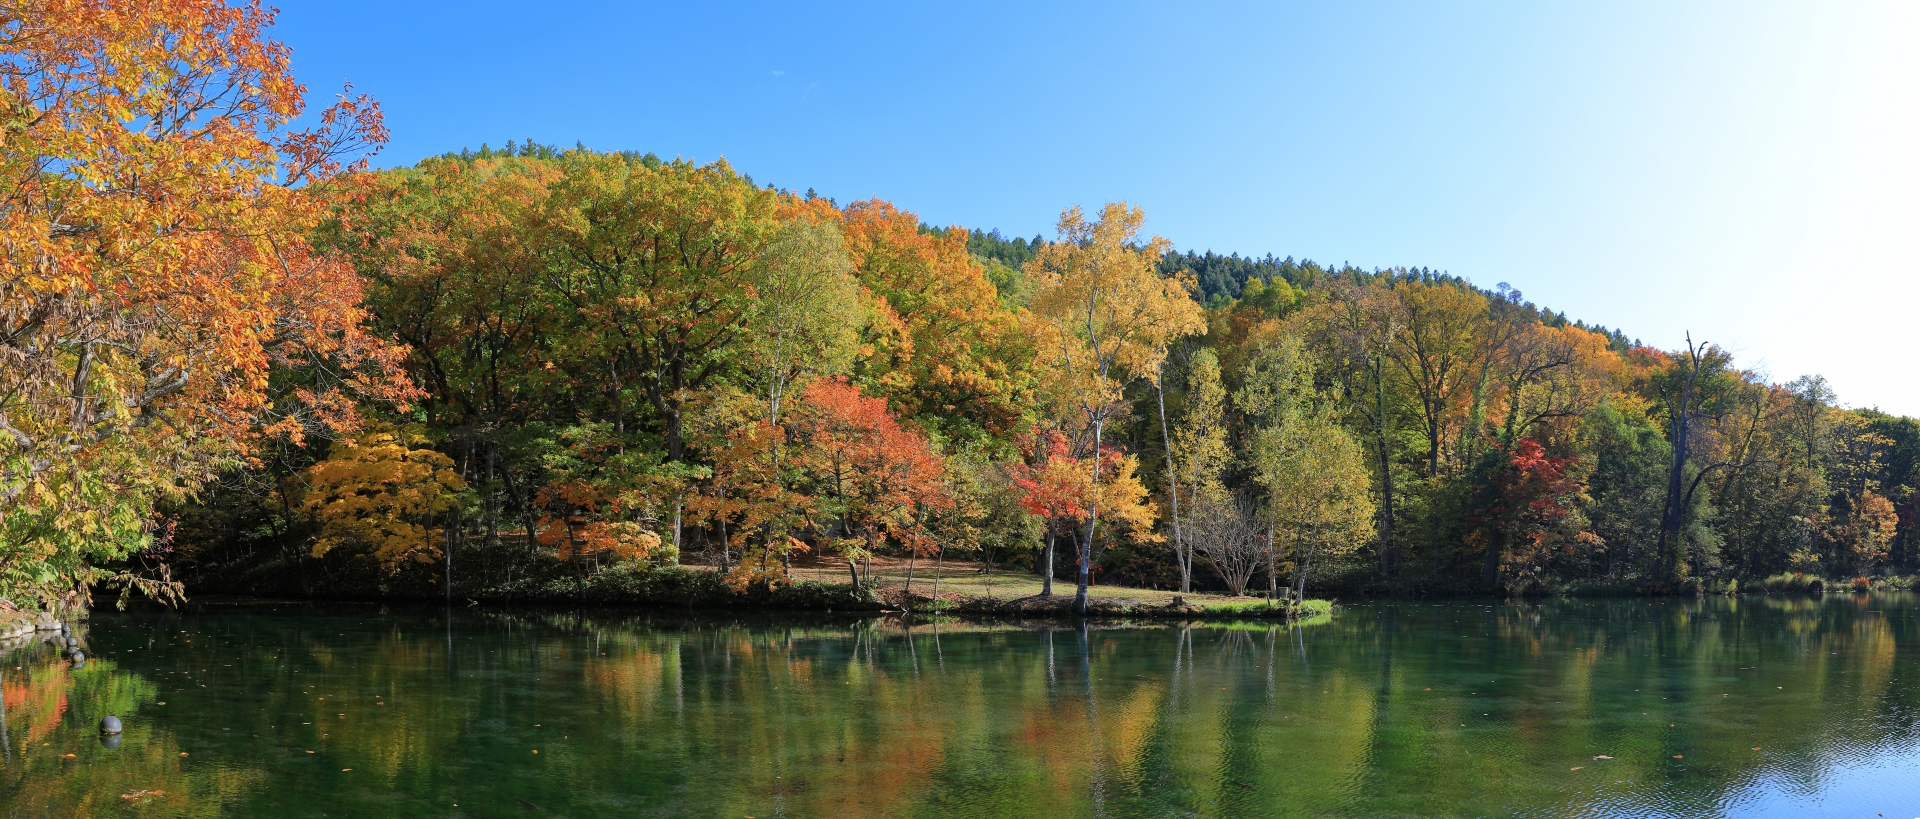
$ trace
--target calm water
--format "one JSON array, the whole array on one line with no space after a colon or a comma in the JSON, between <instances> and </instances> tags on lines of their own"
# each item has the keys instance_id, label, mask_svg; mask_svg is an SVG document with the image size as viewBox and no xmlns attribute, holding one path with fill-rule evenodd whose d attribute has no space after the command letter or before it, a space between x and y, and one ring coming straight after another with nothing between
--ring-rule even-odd
<instances>
[{"instance_id":1,"label":"calm water","mask_svg":"<svg viewBox=\"0 0 1920 819\"><path fill-rule=\"evenodd\" d=\"M1912 597L1353 606L1331 621L1289 630L1264 624L1062 628L855 620L692 619L624 613L500 613L214 605L181 614L99 614L81 633L92 659L76 669L45 642L2 649L5 714L0 816L262 817L1419 816L1920 816L1920 609ZM107 748L93 726L109 712L128 724L122 742Z\"/></svg>"}]
</instances>

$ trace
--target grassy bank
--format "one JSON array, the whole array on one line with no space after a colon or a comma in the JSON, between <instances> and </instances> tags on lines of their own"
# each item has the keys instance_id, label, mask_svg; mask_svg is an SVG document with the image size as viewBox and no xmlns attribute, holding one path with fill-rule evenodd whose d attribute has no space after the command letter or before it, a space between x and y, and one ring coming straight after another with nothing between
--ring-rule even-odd
<instances>
[{"instance_id":1,"label":"grassy bank","mask_svg":"<svg viewBox=\"0 0 1920 819\"><path fill-rule=\"evenodd\" d=\"M455 595L470 605L490 603L557 603L689 609L723 609L742 608L803 611L890 611L985 616L1073 616L1073 586L1056 582L1054 595L1043 597L1040 580L1026 575L940 577L937 588L931 577L915 577L910 585L904 568L876 566L871 583L856 586L849 578L814 577L812 572L796 571L796 581L770 589L758 588L738 592L726 585L719 574L706 567L663 567L646 569L627 564L587 573L524 576L512 582ZM1211 618L1287 617L1291 609L1259 599L1103 586L1089 594L1089 611L1096 616ZM1332 607L1328 601L1312 601L1292 613L1307 616L1326 615Z\"/></svg>"}]
</instances>

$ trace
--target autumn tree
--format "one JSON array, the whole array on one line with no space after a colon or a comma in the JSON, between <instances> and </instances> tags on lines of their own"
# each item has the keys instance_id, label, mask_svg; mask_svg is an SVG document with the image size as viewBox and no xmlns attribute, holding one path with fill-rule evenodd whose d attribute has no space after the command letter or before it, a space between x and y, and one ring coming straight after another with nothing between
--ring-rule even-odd
<instances>
[{"instance_id":1,"label":"autumn tree","mask_svg":"<svg viewBox=\"0 0 1920 819\"><path fill-rule=\"evenodd\" d=\"M852 203L841 214L841 226L859 283L873 296L875 316L859 378L886 397L902 416L916 418L922 426L956 439L1010 434L1019 426L1032 392L1032 350L1013 313L1001 307L997 290L968 251L966 230L928 231L916 216L878 199Z\"/></svg>"},{"instance_id":2,"label":"autumn tree","mask_svg":"<svg viewBox=\"0 0 1920 819\"><path fill-rule=\"evenodd\" d=\"M1536 439L1523 438L1510 448L1495 446L1484 459L1484 472L1477 480L1479 493L1469 519L1468 545L1483 548L1482 583L1495 589L1504 584L1515 589L1538 588L1547 568L1545 564L1558 550L1570 553L1580 545L1595 545L1598 539L1587 529L1581 506L1588 500L1583 482L1573 472L1574 458L1550 456Z\"/></svg>"},{"instance_id":3,"label":"autumn tree","mask_svg":"<svg viewBox=\"0 0 1920 819\"><path fill-rule=\"evenodd\" d=\"M1037 287L1031 306L1030 329L1051 382L1049 386L1055 417L1070 421L1085 437L1089 453L1103 451L1105 424L1119 408L1122 388L1130 381L1155 374L1171 340L1205 330L1199 307L1190 297L1190 278L1161 275L1156 264L1170 244L1157 236L1143 243L1138 239L1145 213L1120 202L1106 205L1097 220L1089 221L1077 207L1064 211L1057 226L1058 240L1044 247L1024 268ZM1084 614L1092 561L1091 550L1099 513L1097 494L1088 515L1087 534L1079 545L1076 609ZM1092 480L1098 486L1100 459L1095 458Z\"/></svg>"},{"instance_id":4,"label":"autumn tree","mask_svg":"<svg viewBox=\"0 0 1920 819\"><path fill-rule=\"evenodd\" d=\"M1147 500L1147 493L1137 476L1137 459L1111 446L1094 455L1078 455L1069 439L1059 431L1043 430L1028 437L1022 444L1027 459L1012 469L1011 482L1025 510L1044 523L1046 539L1041 558L1044 597L1051 597L1056 542L1062 536L1074 539L1077 553L1090 551L1090 545L1080 541L1082 525L1088 527L1088 538L1117 527L1142 542L1156 539L1151 530L1155 514ZM1093 519L1095 509L1107 510L1107 525L1103 530Z\"/></svg>"},{"instance_id":5,"label":"autumn tree","mask_svg":"<svg viewBox=\"0 0 1920 819\"><path fill-rule=\"evenodd\" d=\"M1306 579L1316 559L1327 559L1352 553L1373 537L1374 510L1363 450L1353 436L1337 423L1329 412L1301 406L1300 411L1284 413L1278 423L1260 428L1252 439L1250 459L1256 479L1266 492L1275 548L1285 542L1292 566L1295 600L1304 599Z\"/></svg>"},{"instance_id":6,"label":"autumn tree","mask_svg":"<svg viewBox=\"0 0 1920 819\"><path fill-rule=\"evenodd\" d=\"M537 443L546 480L534 496L536 545L553 548L560 559L574 561L603 554L638 561L677 561L677 547L659 535L664 517L662 511L681 501L681 487L704 474L704 468L689 474L674 471L674 465L663 464L657 451L630 448L605 422L591 422L562 428Z\"/></svg>"},{"instance_id":7,"label":"autumn tree","mask_svg":"<svg viewBox=\"0 0 1920 819\"><path fill-rule=\"evenodd\" d=\"M1168 446L1168 476L1171 500L1176 510L1182 502L1196 515L1207 510L1215 530L1226 531L1238 513L1223 482L1231 454L1227 436L1226 395L1217 358L1211 350L1201 349L1193 355L1187 366L1184 410ZM1181 540L1180 521L1174 523L1176 559L1180 562L1181 592L1191 592L1193 542Z\"/></svg>"},{"instance_id":8,"label":"autumn tree","mask_svg":"<svg viewBox=\"0 0 1920 819\"><path fill-rule=\"evenodd\" d=\"M305 471L300 510L317 521L319 533L311 548L312 557L322 557L335 548L351 545L363 547L390 573L407 562L430 563L442 557L440 542L444 535L442 514L455 510L466 485L452 469L452 459L426 446L428 442L419 428L398 429L376 424L353 437L333 442L326 457Z\"/></svg>"},{"instance_id":9,"label":"autumn tree","mask_svg":"<svg viewBox=\"0 0 1920 819\"><path fill-rule=\"evenodd\" d=\"M1389 290L1336 280L1325 286L1304 319L1312 334L1311 342L1348 409L1356 418L1370 452L1380 497L1377 526L1379 570L1385 576L1395 575L1403 557L1396 530L1396 486L1394 462L1406 409L1393 373L1392 355L1408 322L1404 303Z\"/></svg>"},{"instance_id":10,"label":"autumn tree","mask_svg":"<svg viewBox=\"0 0 1920 819\"><path fill-rule=\"evenodd\" d=\"M944 464L924 437L902 426L888 410L885 399L866 397L858 388L842 380L819 379L806 386L802 408L792 426L805 466L817 482L822 514L834 519L833 534L856 584L870 580L870 557L890 540L916 557L931 555L935 549L927 525L932 516L952 506L943 481Z\"/></svg>"},{"instance_id":11,"label":"autumn tree","mask_svg":"<svg viewBox=\"0 0 1920 819\"><path fill-rule=\"evenodd\" d=\"M385 141L377 106L365 98L344 98L318 115L314 131L289 129L305 108L305 89L291 76L288 48L269 37L274 14L257 3L234 5L208 0L153 4L70 3L35 0L8 8L0 37L0 176L0 431L0 592L80 603L88 584L104 578L93 566L144 547L153 500L183 498L217 470L245 458L252 435L352 429L351 395L402 399L407 387L390 377L399 352L362 332L359 279L349 267L314 250L307 239L344 163ZM307 368L316 380L279 394L269 388L274 368ZM124 573L115 580L165 594L178 589Z\"/></svg>"},{"instance_id":12,"label":"autumn tree","mask_svg":"<svg viewBox=\"0 0 1920 819\"><path fill-rule=\"evenodd\" d=\"M1868 490L1853 503L1845 523L1838 529L1837 538L1845 549L1845 554L1857 575L1863 577L1869 575L1875 567L1887 558L1891 544L1897 533L1898 516L1891 500Z\"/></svg>"}]
</instances>

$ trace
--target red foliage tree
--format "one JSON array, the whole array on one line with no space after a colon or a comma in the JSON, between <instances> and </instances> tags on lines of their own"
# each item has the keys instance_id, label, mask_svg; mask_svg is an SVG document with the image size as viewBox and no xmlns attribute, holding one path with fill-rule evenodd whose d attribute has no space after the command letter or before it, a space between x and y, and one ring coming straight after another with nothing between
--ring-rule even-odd
<instances>
[{"instance_id":1,"label":"red foliage tree","mask_svg":"<svg viewBox=\"0 0 1920 819\"><path fill-rule=\"evenodd\" d=\"M863 396L858 388L841 380L821 379L807 386L791 427L804 472L817 476L824 511L837 518L837 530L842 536L837 545L857 583L863 581L858 562L865 558L870 576L870 555L889 541L905 547L912 556L931 555L936 547L926 528L928 517L952 507L953 501L942 478L945 464L923 436L902 426L888 410L885 399Z\"/></svg>"},{"instance_id":2,"label":"red foliage tree","mask_svg":"<svg viewBox=\"0 0 1920 819\"><path fill-rule=\"evenodd\" d=\"M1467 543L1485 547L1483 582L1490 586L1500 583L1503 567L1519 585L1543 570L1545 561L1557 547L1571 556L1577 543L1597 544L1599 538L1588 531L1581 509L1587 499L1585 482L1570 471L1576 462L1573 458L1549 456L1538 440L1528 437L1517 440L1510 449L1494 446L1474 505L1466 519L1471 530Z\"/></svg>"}]
</instances>

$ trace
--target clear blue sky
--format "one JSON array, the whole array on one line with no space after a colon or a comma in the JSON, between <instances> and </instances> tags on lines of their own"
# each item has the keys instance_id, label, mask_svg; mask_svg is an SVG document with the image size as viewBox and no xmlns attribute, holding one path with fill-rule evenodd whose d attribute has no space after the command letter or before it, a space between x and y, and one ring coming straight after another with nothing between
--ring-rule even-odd
<instances>
[{"instance_id":1,"label":"clear blue sky","mask_svg":"<svg viewBox=\"0 0 1920 819\"><path fill-rule=\"evenodd\" d=\"M1537 302L1670 349L1687 333L1722 343L1779 381L1815 371L1830 377L1845 403L1920 416L1920 361L1911 353L1920 247L1920 4L1723 2L870 4L362 2L283 0L278 36L293 47L296 72L321 97L348 80L382 100L393 134L383 165L513 139L730 161L759 181L847 200L882 196L934 223L1046 236L1062 206L1126 199L1146 208L1150 229L1185 249L1284 255L1370 267L1427 265L1489 286L1507 281Z\"/></svg>"}]
</instances>

